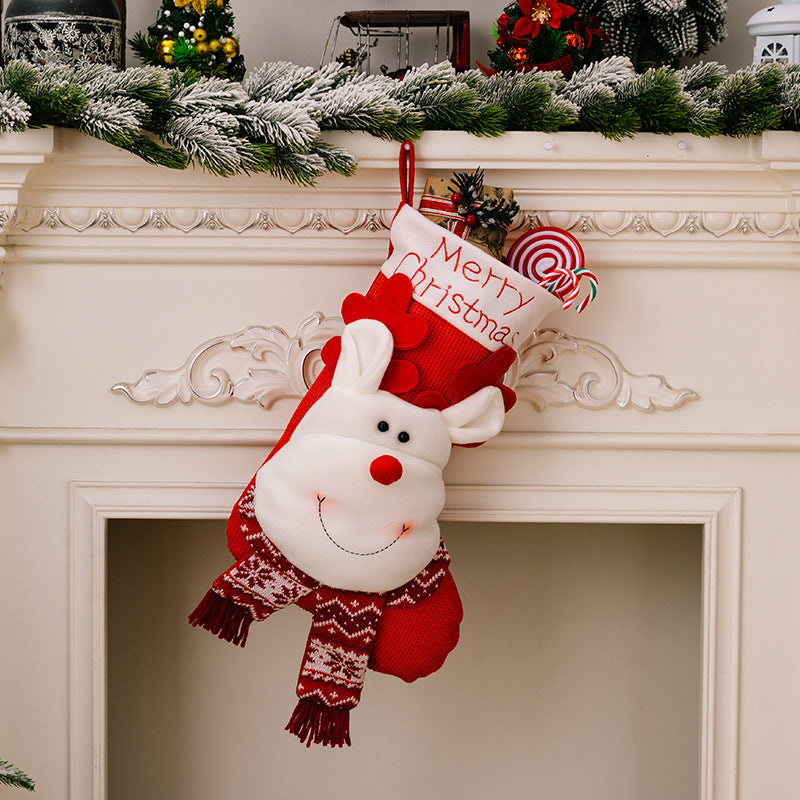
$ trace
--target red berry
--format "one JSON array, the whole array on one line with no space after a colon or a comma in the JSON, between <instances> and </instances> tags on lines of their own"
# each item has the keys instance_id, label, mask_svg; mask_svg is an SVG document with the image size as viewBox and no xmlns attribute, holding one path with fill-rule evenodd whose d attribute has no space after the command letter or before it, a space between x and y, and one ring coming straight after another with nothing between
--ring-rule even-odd
<instances>
[{"instance_id":1,"label":"red berry","mask_svg":"<svg viewBox=\"0 0 800 800\"><path fill-rule=\"evenodd\" d=\"M468 214L465 218L465 222L468 227L473 227L479 222L475 214Z\"/></svg>"},{"instance_id":2,"label":"red berry","mask_svg":"<svg viewBox=\"0 0 800 800\"><path fill-rule=\"evenodd\" d=\"M450 199L453 204L456 205L460 204L463 199L462 193L456 192L452 194Z\"/></svg>"}]
</instances>

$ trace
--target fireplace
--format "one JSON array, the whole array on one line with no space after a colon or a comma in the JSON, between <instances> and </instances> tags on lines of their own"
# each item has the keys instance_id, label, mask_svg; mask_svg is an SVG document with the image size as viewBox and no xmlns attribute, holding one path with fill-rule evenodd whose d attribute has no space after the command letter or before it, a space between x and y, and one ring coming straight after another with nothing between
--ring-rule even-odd
<instances>
[{"instance_id":1,"label":"fireplace","mask_svg":"<svg viewBox=\"0 0 800 800\"><path fill-rule=\"evenodd\" d=\"M539 789L542 797L573 798L601 785L620 798L675 796L720 800L791 796L797 785L798 707L797 512L788 501L798 480L797 371L798 236L796 134L778 133L743 141L642 135L618 144L587 133L517 134L487 141L459 133L430 132L417 145L417 180L479 164L493 184L514 187L523 211L517 231L550 223L573 231L602 282L599 299L584 315L554 314L526 347L510 377L520 398L499 438L478 449L458 449L447 468L444 531L468 599L463 641L441 673L409 687L379 676L354 715L352 751L309 753L280 729L292 701L293 678L253 686L261 667L294 673L309 619L300 610L263 623L244 652L184 625L185 596L228 565L223 520L319 368L320 345L338 330L341 297L366 288L386 254L387 226L397 205L396 145L356 135L331 136L357 154L361 165L354 179L324 178L316 189L300 189L262 177L221 180L198 172L172 173L69 131L47 129L1 139L4 270L1 317L4 386L1 436L5 467L0 591L9 619L2 679L3 756L25 766L47 797L102 800L144 795L124 750L155 760L137 779L163 780L170 798L216 798L208 754L251 760L237 779L240 791L290 785L277 754L340 771L387 736L410 759L442 742L451 767L425 762L432 796L447 796L447 775L459 797L489 796L470 767L483 754L502 794ZM245 707L204 686L209 681L245 684ZM241 711L248 736L219 730L219 722ZM358 797L378 796L368 774ZM549 766L526 772L523 757ZM486 586L477 579L476 563L487 566Z\"/></svg>"},{"instance_id":2,"label":"fireplace","mask_svg":"<svg viewBox=\"0 0 800 800\"><path fill-rule=\"evenodd\" d=\"M420 786L458 798L535 796L540 797L698 797L702 657L701 612L702 528L696 525L448 522L443 526L467 612L460 643L442 672L411 685L376 673L369 674L364 697L352 720L353 748L334 754L305 750L282 730L294 704L293 688L310 619L295 607L252 629L246 650L238 651L185 625L185 613L204 592L203 573L213 573L224 556L220 522L114 520L108 527L108 793L117 800L141 798L154 786L173 800L219 798L267 788L274 797L310 797L323 784L332 798L405 798Z\"/></svg>"}]
</instances>

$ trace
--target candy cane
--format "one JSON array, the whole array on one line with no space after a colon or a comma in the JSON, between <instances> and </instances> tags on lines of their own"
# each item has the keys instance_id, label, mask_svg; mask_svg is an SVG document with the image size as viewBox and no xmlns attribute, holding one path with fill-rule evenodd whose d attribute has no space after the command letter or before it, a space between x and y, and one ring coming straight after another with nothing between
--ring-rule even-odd
<instances>
[{"instance_id":1,"label":"candy cane","mask_svg":"<svg viewBox=\"0 0 800 800\"><path fill-rule=\"evenodd\" d=\"M596 275L588 269L583 269L578 276L579 281L586 277L590 283L590 289L589 293L576 308L576 313L580 313L597 297L598 283Z\"/></svg>"}]
</instances>

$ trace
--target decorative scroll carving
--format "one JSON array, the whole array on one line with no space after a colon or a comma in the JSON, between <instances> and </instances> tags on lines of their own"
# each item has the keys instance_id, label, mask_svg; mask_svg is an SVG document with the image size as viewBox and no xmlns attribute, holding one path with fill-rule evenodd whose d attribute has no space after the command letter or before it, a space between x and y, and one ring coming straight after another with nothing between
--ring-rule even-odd
<instances>
[{"instance_id":1,"label":"decorative scroll carving","mask_svg":"<svg viewBox=\"0 0 800 800\"><path fill-rule=\"evenodd\" d=\"M341 333L344 324L341 319L315 313L300 324L294 336L289 336L282 328L256 326L210 340L194 349L182 366L171 370L149 369L134 383L117 383L111 390L123 393L134 402L168 406L178 401L184 405L194 402L215 406L234 401L258 404L267 410L279 399L301 399L322 369L321 348L328 339ZM587 410L599 410L613 405L645 411L674 409L699 396L690 389L674 390L660 375L637 375L627 371L611 351L596 343L572 337L558 330L545 329L535 333L522 347L519 360L506 377L507 384L516 391L519 397L541 412L550 406L576 405Z\"/></svg>"},{"instance_id":2,"label":"decorative scroll carving","mask_svg":"<svg viewBox=\"0 0 800 800\"><path fill-rule=\"evenodd\" d=\"M66 229L79 233L120 229L132 233L169 229L187 233L200 230L241 233L264 231L280 231L288 233L335 231L346 235L357 232L378 232L388 230L394 212L374 209L213 209L203 208L171 209L105 208L41 208L27 207L14 216L13 209L0 209L0 229L28 232L38 229ZM709 235L717 239L729 236L755 235L770 238L800 234L800 221L795 213L774 213L639 211L522 211L512 230L521 232L540 226L557 226L581 235L603 238L648 234L666 238L689 235Z\"/></svg>"},{"instance_id":3,"label":"decorative scroll carving","mask_svg":"<svg viewBox=\"0 0 800 800\"><path fill-rule=\"evenodd\" d=\"M172 370L152 369L147 371L134 383L117 383L111 389L125 394L134 402L168 406L176 402L186 405L193 402L214 406L236 400L246 403L256 403L268 410L279 399L296 399L303 396L322 369L321 348L329 338L340 334L343 324L339 318L327 318L317 312L301 323L293 337L280 328L255 326L204 342L191 353L182 366Z\"/></svg>"},{"instance_id":4,"label":"decorative scroll carving","mask_svg":"<svg viewBox=\"0 0 800 800\"><path fill-rule=\"evenodd\" d=\"M547 407L575 404L584 409L597 410L614 405L622 409L631 407L641 411L672 410L691 400L699 399L698 393L690 389L673 389L662 375L637 375L626 370L616 355L600 344L570 336L556 329L543 329L538 331L521 347L519 359L507 376L506 381L516 392L520 400L530 403L537 411L544 411Z\"/></svg>"}]
</instances>

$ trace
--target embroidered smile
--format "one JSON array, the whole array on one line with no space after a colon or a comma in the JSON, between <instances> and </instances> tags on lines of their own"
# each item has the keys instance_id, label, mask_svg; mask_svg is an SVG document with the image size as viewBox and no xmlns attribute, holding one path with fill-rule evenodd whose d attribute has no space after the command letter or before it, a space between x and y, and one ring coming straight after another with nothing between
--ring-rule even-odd
<instances>
[{"instance_id":1,"label":"embroidered smile","mask_svg":"<svg viewBox=\"0 0 800 800\"><path fill-rule=\"evenodd\" d=\"M348 549L339 544L331 535L326 528L322 513L322 505L326 498L317 495L319 519L323 530L328 539L338 548L346 553L358 556L371 556L376 555L387 550L391 547L406 533L411 529L404 524L400 533L395 539L385 546L374 551L368 552L359 552Z\"/></svg>"}]
</instances>

